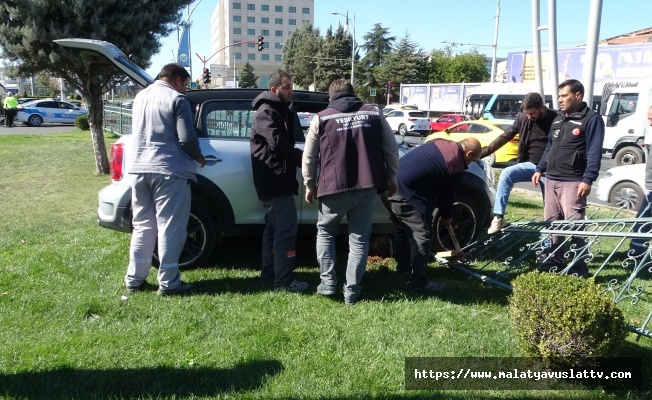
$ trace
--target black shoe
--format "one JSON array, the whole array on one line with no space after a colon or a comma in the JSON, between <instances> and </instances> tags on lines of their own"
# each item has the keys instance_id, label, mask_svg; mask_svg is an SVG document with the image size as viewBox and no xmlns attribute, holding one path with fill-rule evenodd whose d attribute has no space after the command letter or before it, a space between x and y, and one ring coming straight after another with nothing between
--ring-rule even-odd
<instances>
[{"instance_id":1,"label":"black shoe","mask_svg":"<svg viewBox=\"0 0 652 400\"><path fill-rule=\"evenodd\" d=\"M165 289L167 290L159 289L158 288L157 295L162 296L176 295L179 294L186 293L194 289L194 285L189 283L181 282L179 285L171 289Z\"/></svg>"},{"instance_id":2,"label":"black shoe","mask_svg":"<svg viewBox=\"0 0 652 400\"><path fill-rule=\"evenodd\" d=\"M133 294L137 292L141 291L144 289L145 285L143 282L141 285L132 287L126 286L126 290L128 294Z\"/></svg>"}]
</instances>

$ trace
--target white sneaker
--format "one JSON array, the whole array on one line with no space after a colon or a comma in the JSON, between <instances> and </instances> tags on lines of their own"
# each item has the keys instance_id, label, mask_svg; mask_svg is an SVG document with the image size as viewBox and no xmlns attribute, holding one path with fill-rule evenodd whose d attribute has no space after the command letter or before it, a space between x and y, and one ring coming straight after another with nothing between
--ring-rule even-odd
<instances>
[{"instance_id":1,"label":"white sneaker","mask_svg":"<svg viewBox=\"0 0 652 400\"><path fill-rule=\"evenodd\" d=\"M492 221L492 222L487 232L489 234L493 234L497 232L503 228L508 225L508 224L503 217L500 217L496 216Z\"/></svg>"}]
</instances>

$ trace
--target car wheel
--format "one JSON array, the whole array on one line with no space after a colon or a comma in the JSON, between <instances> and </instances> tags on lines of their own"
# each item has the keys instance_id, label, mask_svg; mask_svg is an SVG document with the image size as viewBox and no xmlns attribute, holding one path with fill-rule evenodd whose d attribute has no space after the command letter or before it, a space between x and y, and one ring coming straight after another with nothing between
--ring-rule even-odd
<instances>
[{"instance_id":1,"label":"car wheel","mask_svg":"<svg viewBox=\"0 0 652 400\"><path fill-rule=\"evenodd\" d=\"M480 221L475 211L476 207L475 203L469 196L463 195L457 198L454 204L453 215L453 228L459 244L462 248L471 243L476 237L480 227ZM432 251L435 252L450 250L454 250L454 246L449 234L448 229L440 224L440 217L438 208L433 215Z\"/></svg>"},{"instance_id":2,"label":"car wheel","mask_svg":"<svg viewBox=\"0 0 652 400\"><path fill-rule=\"evenodd\" d=\"M641 189L636 183L630 182L622 182L615 185L610 192L609 203L615 207L624 208L628 210L637 211L641 205L644 194Z\"/></svg>"},{"instance_id":3,"label":"car wheel","mask_svg":"<svg viewBox=\"0 0 652 400\"><path fill-rule=\"evenodd\" d=\"M400 124L398 128L398 133L403 136L407 134L407 128L405 124Z\"/></svg>"},{"instance_id":4,"label":"car wheel","mask_svg":"<svg viewBox=\"0 0 652 400\"><path fill-rule=\"evenodd\" d=\"M28 116L27 124L30 126L40 126L43 122L43 120L41 116L35 114Z\"/></svg>"},{"instance_id":5,"label":"car wheel","mask_svg":"<svg viewBox=\"0 0 652 400\"><path fill-rule=\"evenodd\" d=\"M217 236L216 225L214 220L211 214L205 210L204 205L193 203L191 207L190 215L187 227L187 236L185 244L179 259L179 269L189 269L194 268L206 262L211 256L215 246ZM153 265L157 267L160 264L156 249L153 260Z\"/></svg>"},{"instance_id":6,"label":"car wheel","mask_svg":"<svg viewBox=\"0 0 652 400\"><path fill-rule=\"evenodd\" d=\"M631 165L645 162L644 161L644 153L642 148L632 145L634 146L630 146L624 147L617 151L614 158L618 166L627 165Z\"/></svg>"},{"instance_id":7,"label":"car wheel","mask_svg":"<svg viewBox=\"0 0 652 400\"><path fill-rule=\"evenodd\" d=\"M495 153L491 153L493 154L487 156L482 159L488 166L493 167L493 164L494 166L496 160L496 156Z\"/></svg>"}]
</instances>

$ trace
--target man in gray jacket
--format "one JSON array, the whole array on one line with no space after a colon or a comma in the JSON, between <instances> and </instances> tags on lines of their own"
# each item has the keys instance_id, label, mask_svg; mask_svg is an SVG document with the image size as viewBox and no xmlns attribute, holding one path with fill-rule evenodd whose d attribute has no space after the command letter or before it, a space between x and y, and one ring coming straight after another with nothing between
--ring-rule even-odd
<instances>
[{"instance_id":1,"label":"man in gray jacket","mask_svg":"<svg viewBox=\"0 0 652 400\"><path fill-rule=\"evenodd\" d=\"M158 80L137 95L133 104L133 149L128 159L127 170L131 177L133 225L129 262L125 279L125 284L130 294L142 288L150 269L155 248L158 244L158 256L160 263L158 271L159 295L168 295L186 292L192 289L192 285L181 281L178 261L186 240L191 201L190 181L196 181L195 160L202 168L206 163L200 149L197 135L192 122L192 115L189 103L184 94L190 78L189 74L180 64L168 64L161 70Z\"/></svg>"}]
</instances>

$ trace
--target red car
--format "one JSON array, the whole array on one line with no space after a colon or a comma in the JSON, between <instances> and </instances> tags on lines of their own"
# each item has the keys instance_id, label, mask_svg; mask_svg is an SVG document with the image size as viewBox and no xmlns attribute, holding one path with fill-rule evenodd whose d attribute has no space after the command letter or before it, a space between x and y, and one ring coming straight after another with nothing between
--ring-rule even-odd
<instances>
[{"instance_id":1,"label":"red car","mask_svg":"<svg viewBox=\"0 0 652 400\"><path fill-rule=\"evenodd\" d=\"M469 120L470 118L466 116L458 114L443 114L435 120L431 122L431 131L442 131L456 123Z\"/></svg>"}]
</instances>

